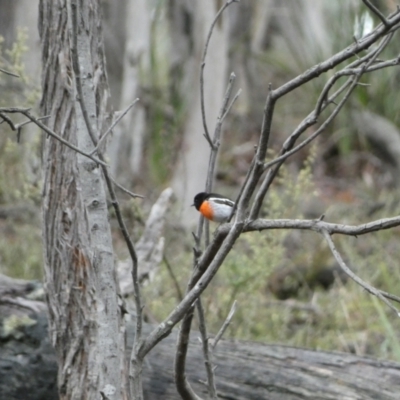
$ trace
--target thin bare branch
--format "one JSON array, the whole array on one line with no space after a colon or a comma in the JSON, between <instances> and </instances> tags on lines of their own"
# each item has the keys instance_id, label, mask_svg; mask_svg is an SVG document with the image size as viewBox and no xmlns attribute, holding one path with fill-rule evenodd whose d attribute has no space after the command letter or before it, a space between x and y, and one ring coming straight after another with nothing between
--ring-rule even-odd
<instances>
[{"instance_id":1,"label":"thin bare branch","mask_svg":"<svg viewBox=\"0 0 400 400\"><path fill-rule=\"evenodd\" d=\"M200 89L201 107L202 119L204 130L204 134L211 148L215 147L214 146L212 141L208 130L205 110L204 93L204 69L206 64L205 62L207 54L209 44L213 31L215 25L218 20L226 8L231 4L239 0L228 0L221 8L216 15L212 23L209 31L207 37L203 54L201 66L200 77Z\"/></svg>"},{"instance_id":2,"label":"thin bare branch","mask_svg":"<svg viewBox=\"0 0 400 400\"><path fill-rule=\"evenodd\" d=\"M174 365L176 388L182 399L195 400L202 400L194 391L189 382L186 375L186 359L190 334L191 326L194 310L193 304L190 304L186 312L181 316L183 317L180 331L179 332L177 348ZM184 302L187 297L187 294L186 296L180 304ZM147 349L145 350L142 357L145 356ZM145 343L141 344L145 346Z\"/></svg>"},{"instance_id":3,"label":"thin bare branch","mask_svg":"<svg viewBox=\"0 0 400 400\"><path fill-rule=\"evenodd\" d=\"M95 148L91 153L91 155L98 151L99 148L104 141L107 136L120 121L131 109L139 100L139 98L137 98L124 110L123 110L113 122L104 134L102 135Z\"/></svg>"},{"instance_id":4,"label":"thin bare branch","mask_svg":"<svg viewBox=\"0 0 400 400\"><path fill-rule=\"evenodd\" d=\"M17 129L15 125L11 119L4 113L0 112L0 117L4 120L0 123L6 122L10 127L12 131L16 131Z\"/></svg>"},{"instance_id":5,"label":"thin bare branch","mask_svg":"<svg viewBox=\"0 0 400 400\"><path fill-rule=\"evenodd\" d=\"M77 147L67 141L39 121L44 117L38 118L32 116L29 112L30 109L14 108L0 108L0 113L19 113L25 116L34 123L46 133L59 141L63 144L80 154L90 159L96 163L104 167L108 166L106 162L94 157L89 154L82 151ZM15 129L17 127L14 125Z\"/></svg>"},{"instance_id":6,"label":"thin bare branch","mask_svg":"<svg viewBox=\"0 0 400 400\"><path fill-rule=\"evenodd\" d=\"M206 192L211 192L213 184L215 173L216 162L221 138L222 125L223 119L228 109L229 102L232 92L236 76L234 73L231 73L226 91L224 96L222 105L218 116L213 138L212 142L213 146L212 145L211 151L208 169L206 184L205 188Z\"/></svg>"},{"instance_id":7,"label":"thin bare branch","mask_svg":"<svg viewBox=\"0 0 400 400\"><path fill-rule=\"evenodd\" d=\"M122 191L127 194L133 198L144 198L144 196L137 194L134 193L130 191L121 185L111 176L110 177L110 178L114 185Z\"/></svg>"},{"instance_id":8,"label":"thin bare branch","mask_svg":"<svg viewBox=\"0 0 400 400\"><path fill-rule=\"evenodd\" d=\"M384 25L384 26L388 27L390 26L389 23L386 18L380 11L377 7L376 7L368 0L362 0L363 2L372 12L374 14L379 18Z\"/></svg>"},{"instance_id":9,"label":"thin bare branch","mask_svg":"<svg viewBox=\"0 0 400 400\"><path fill-rule=\"evenodd\" d=\"M167 268L169 274L172 280L175 287L176 293L177 293L177 297L179 301L182 301L183 297L183 294L181 289L177 278L169 261L167 257L164 254L163 259L163 261Z\"/></svg>"},{"instance_id":10,"label":"thin bare branch","mask_svg":"<svg viewBox=\"0 0 400 400\"><path fill-rule=\"evenodd\" d=\"M236 311L237 301L235 300L232 305L227 317L224 322L219 331L212 342L212 349L213 351L216 347L218 343L224 334L226 330L229 326L234 315Z\"/></svg>"},{"instance_id":11,"label":"thin bare branch","mask_svg":"<svg viewBox=\"0 0 400 400\"><path fill-rule=\"evenodd\" d=\"M19 129L30 123L33 123L33 121L29 120L30 121L26 121L17 125L16 124L16 129ZM37 121L40 121L45 120L51 117L51 115L46 115L48 116L45 116L37 118Z\"/></svg>"},{"instance_id":12,"label":"thin bare branch","mask_svg":"<svg viewBox=\"0 0 400 400\"><path fill-rule=\"evenodd\" d=\"M290 144L292 139L297 137L308 128L316 123L317 119L315 116L315 110L307 117L303 121L292 135L284 142L283 148L285 152L271 161L264 164L264 170L266 170L272 166L278 164L280 164L288 158L310 143L323 132L324 132L326 128L338 114L346 102L356 86L358 82L357 80L351 79L343 87L350 85L350 87L345 95L330 115L316 131L301 143L289 151L285 151L287 149L291 147ZM256 208L261 203L256 196L253 206L255 211L252 210L250 214L252 219L256 217ZM326 106L334 101L334 97L332 95L326 103Z\"/></svg>"},{"instance_id":13,"label":"thin bare branch","mask_svg":"<svg viewBox=\"0 0 400 400\"><path fill-rule=\"evenodd\" d=\"M391 28L395 27L400 21L400 10L398 10L391 14L387 20L388 24L387 26L381 25L377 26L370 34L360 39L321 63L314 66L278 88L274 90L274 98L277 99L294 90L309 81L334 68L338 65L352 57L367 49L379 39L387 34Z\"/></svg>"},{"instance_id":14,"label":"thin bare branch","mask_svg":"<svg viewBox=\"0 0 400 400\"><path fill-rule=\"evenodd\" d=\"M201 296L197 300L196 305L199 322L199 329L201 336L201 340L203 352L205 366L207 377L208 395L210 399L214 400L218 399L214 373L214 365L212 356L212 352L209 345L209 339L208 337L206 323L203 306L202 307Z\"/></svg>"},{"instance_id":15,"label":"thin bare branch","mask_svg":"<svg viewBox=\"0 0 400 400\"><path fill-rule=\"evenodd\" d=\"M225 118L229 113L235 102L236 102L242 91L242 89L239 89L238 91L227 108L225 112L221 118L221 122L223 122Z\"/></svg>"},{"instance_id":16,"label":"thin bare branch","mask_svg":"<svg viewBox=\"0 0 400 400\"><path fill-rule=\"evenodd\" d=\"M322 234L326 240L331 251L336 260L344 272L352 279L358 284L371 294L376 296L382 301L391 309L395 312L398 317L400 317L400 312L391 302L386 299L380 291L360 278L359 276L352 272L350 268L346 264L338 251L335 246L330 234L326 230L322 230Z\"/></svg>"},{"instance_id":17,"label":"thin bare branch","mask_svg":"<svg viewBox=\"0 0 400 400\"><path fill-rule=\"evenodd\" d=\"M0 68L0 72L4 73L4 74L19 78L20 76L17 74L9 71L2 68Z\"/></svg>"},{"instance_id":18,"label":"thin bare branch","mask_svg":"<svg viewBox=\"0 0 400 400\"><path fill-rule=\"evenodd\" d=\"M330 223L320 219L313 220L291 219L276 219L272 220L264 219L258 219L249 223L244 227L243 232L247 232L277 229L290 229L311 230L317 232L327 231L330 235L339 234L358 237L357 236L388 229L400 226L400 216L395 217L381 219L358 225L350 225ZM226 224L220 227L219 231L222 235L226 235L229 231L230 225Z\"/></svg>"}]
</instances>

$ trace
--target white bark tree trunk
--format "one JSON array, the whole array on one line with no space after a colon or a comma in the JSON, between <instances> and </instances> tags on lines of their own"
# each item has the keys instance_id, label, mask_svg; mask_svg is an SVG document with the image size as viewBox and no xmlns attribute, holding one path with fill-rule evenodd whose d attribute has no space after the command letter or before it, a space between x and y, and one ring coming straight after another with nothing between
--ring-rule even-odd
<instances>
[{"instance_id":1,"label":"white bark tree trunk","mask_svg":"<svg viewBox=\"0 0 400 400\"><path fill-rule=\"evenodd\" d=\"M187 112L187 121L185 126L182 146L172 182L173 189L181 205L181 221L186 225L194 223L198 215L189 208L195 194L204 190L210 151L209 144L203 136L204 131L201 117L200 104L200 86L199 81L201 60L207 35L217 12L222 3L214 0L199 0L186 4L185 0L174 1L176 12L171 14L183 21L180 32L175 31L174 35L183 35L185 39L179 39L189 41L190 54L184 73L183 82L188 84L182 85L182 94L188 107ZM228 48L227 31L227 20L225 14L216 25L209 45L204 74L204 81L205 109L209 131L212 136L227 84L227 52ZM171 20L172 29L177 21ZM176 42L172 34L172 46ZM186 14L183 16L179 15L180 12Z\"/></svg>"},{"instance_id":2,"label":"white bark tree trunk","mask_svg":"<svg viewBox=\"0 0 400 400\"><path fill-rule=\"evenodd\" d=\"M43 195L43 233L46 289L52 342L56 350L59 364L58 382L61 399L121 399L123 390L122 370L124 349L124 343L119 340L121 332L121 317L118 303L113 250L107 208L105 188L99 166L49 137L45 141L44 164L45 171ZM72 0L63 5L52 0L41 0L39 26L42 44L43 80L42 115L52 115L47 121L48 126L65 139L79 147L83 151L90 152L94 147L82 114L81 106L78 102L71 56L72 24L72 11L76 6L77 32L76 49L79 62L79 72L82 82L82 100L86 107L92 128L98 137L101 130L107 96L107 83L102 42L101 23L97 0Z\"/></svg>"},{"instance_id":3,"label":"white bark tree trunk","mask_svg":"<svg viewBox=\"0 0 400 400\"><path fill-rule=\"evenodd\" d=\"M124 109L138 97L140 97L140 83L141 74L148 72L149 64L150 50L151 6L147 0L128 0L127 5L125 24L126 28L126 41L123 62L122 88L121 93L120 110ZM143 101L136 104L133 110L125 117L121 121L114 130L114 138L110 145L109 155L112 161L112 169L114 174L119 176L124 175L131 174L135 175L139 173L142 161L143 153L143 143L146 130L146 117L144 103Z\"/></svg>"}]
</instances>

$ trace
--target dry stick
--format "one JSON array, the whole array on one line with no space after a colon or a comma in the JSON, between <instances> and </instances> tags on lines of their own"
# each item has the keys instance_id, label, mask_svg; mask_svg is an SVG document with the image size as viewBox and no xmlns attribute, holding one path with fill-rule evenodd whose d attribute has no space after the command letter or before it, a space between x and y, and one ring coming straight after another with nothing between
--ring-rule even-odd
<instances>
[{"instance_id":1,"label":"dry stick","mask_svg":"<svg viewBox=\"0 0 400 400\"><path fill-rule=\"evenodd\" d=\"M130 191L117 182L116 181L111 175L109 175L111 180L115 186L133 198L144 198L144 196L137 194L134 193Z\"/></svg>"},{"instance_id":2,"label":"dry stick","mask_svg":"<svg viewBox=\"0 0 400 400\"><path fill-rule=\"evenodd\" d=\"M359 285L365 289L369 293L376 296L382 301L391 309L395 312L398 317L400 317L399 310L389 301L385 298L381 291L372 286L363 280L357 275L353 273L349 267L346 264L340 254L336 248L332 239L329 233L323 229L322 234L326 240L331 251L333 255L343 271L352 279Z\"/></svg>"},{"instance_id":3,"label":"dry stick","mask_svg":"<svg viewBox=\"0 0 400 400\"><path fill-rule=\"evenodd\" d=\"M225 119L229 112L241 93L241 88L238 91L230 103L229 103L231 96L235 80L236 80L236 75L232 72L230 76L228 85L224 96L223 103L221 107L220 112L218 116L213 139L213 147L211 147L211 151L210 156L207 176L206 183L206 192L212 192L213 183L215 178L215 170L218 153L221 137L222 129L222 125ZM208 247L210 240L209 227L209 223L210 222L206 221L206 238L205 243Z\"/></svg>"},{"instance_id":4,"label":"dry stick","mask_svg":"<svg viewBox=\"0 0 400 400\"><path fill-rule=\"evenodd\" d=\"M204 361L207 377L208 395L210 399L214 400L218 399L216 386L215 382L214 367L212 352L210 352L209 343L209 339L208 337L206 323L203 306L202 307L201 296L197 300L196 305L199 322L199 331L201 335L200 341L201 341L203 351Z\"/></svg>"},{"instance_id":5,"label":"dry stick","mask_svg":"<svg viewBox=\"0 0 400 400\"><path fill-rule=\"evenodd\" d=\"M228 85L224 96L222 105L218 116L216 125L214 133L213 141L211 147L211 153L210 155L208 171L206 183L206 192L211 192L213 184L215 173L216 162L221 138L222 124L227 112L232 106L234 102L237 98L237 94L232 101L231 105L229 107L229 101L231 97L232 92L234 83L236 79L236 75L232 72L230 76Z\"/></svg>"},{"instance_id":6,"label":"dry stick","mask_svg":"<svg viewBox=\"0 0 400 400\"><path fill-rule=\"evenodd\" d=\"M27 121L26 121L17 125L16 126L17 129L19 129L31 123L33 123L33 121L29 120ZM51 117L51 115L46 115L48 116L45 116L37 118L37 121L40 121L45 120Z\"/></svg>"},{"instance_id":7,"label":"dry stick","mask_svg":"<svg viewBox=\"0 0 400 400\"><path fill-rule=\"evenodd\" d=\"M228 315L219 331L212 342L211 347L212 345L212 350L215 350L216 347L229 325L236 311L237 302L236 299L233 303Z\"/></svg>"},{"instance_id":8,"label":"dry stick","mask_svg":"<svg viewBox=\"0 0 400 400\"><path fill-rule=\"evenodd\" d=\"M136 251L125 224L107 167L102 166L102 170L110 196L117 218L119 226L127 246L132 262L132 275L136 313L136 331L130 360L131 366L135 365L135 370L139 372L132 378L135 395L136 400L140 400L143 396L142 384L141 377L142 359L137 357L138 345L142 336L142 317L143 313L141 296L140 291L140 286L138 278L138 261ZM87 129L94 146L98 145L98 140L90 122L89 114L83 99L83 89L80 74L80 70L79 57L77 53L77 39L78 35L77 28L78 14L77 9L77 5L74 0L71 1L72 23L72 37L71 46L72 62L78 94L78 100L80 104ZM101 160L105 160L103 154L98 149L98 155Z\"/></svg>"},{"instance_id":9,"label":"dry stick","mask_svg":"<svg viewBox=\"0 0 400 400\"><path fill-rule=\"evenodd\" d=\"M11 119L6 115L4 113L0 112L0 117L4 120L0 123L6 122L10 127L12 131L16 131L17 129L15 125Z\"/></svg>"},{"instance_id":10,"label":"dry stick","mask_svg":"<svg viewBox=\"0 0 400 400\"><path fill-rule=\"evenodd\" d=\"M183 294L181 289L177 278L175 274L169 261L165 255L163 255L163 261L165 264L167 268L169 275L170 275L176 290L178 300L181 301L182 301L183 297Z\"/></svg>"},{"instance_id":11,"label":"dry stick","mask_svg":"<svg viewBox=\"0 0 400 400\"><path fill-rule=\"evenodd\" d=\"M245 183L239 200L236 205L237 209L237 219L240 215L244 217L251 198L255 190L263 171L263 166L267 150L271 128L275 105L276 101L272 95L272 89L270 85L268 94L264 110L263 119L260 137L255 156L254 157Z\"/></svg>"},{"instance_id":12,"label":"dry stick","mask_svg":"<svg viewBox=\"0 0 400 400\"><path fill-rule=\"evenodd\" d=\"M397 217L385 218L358 225L351 225L331 223L318 219L314 220L306 219L257 219L247 224L243 230L243 232L250 232L268 230L284 229L311 230L319 233L323 230L326 230L330 235L339 234L356 237L367 234L380 231L394 228L400 226L400 216L395 216ZM226 236L231 228L231 224L225 224L219 228L218 234L222 236Z\"/></svg>"},{"instance_id":13,"label":"dry stick","mask_svg":"<svg viewBox=\"0 0 400 400\"><path fill-rule=\"evenodd\" d=\"M201 107L202 119L204 130L204 135L208 142L211 148L213 148L213 144L210 137L207 125L206 119L204 97L204 75L205 61L208 49L209 44L212 34L215 25L217 21L227 7L234 2L236 2L239 0L229 0L223 5L216 15L212 23L207 37L202 59L201 69L200 74L200 89Z\"/></svg>"},{"instance_id":14,"label":"dry stick","mask_svg":"<svg viewBox=\"0 0 400 400\"><path fill-rule=\"evenodd\" d=\"M39 121L44 117L36 118L29 113L30 109L14 108L0 108L0 113L19 113L25 116L50 136L51 136L59 141L76 152L90 159L96 163L104 167L107 167L107 163L103 160L94 157L89 154L82 151L77 147L67 141ZM3 114L1 118L4 118ZM12 126L16 125L9 125Z\"/></svg>"},{"instance_id":15,"label":"dry stick","mask_svg":"<svg viewBox=\"0 0 400 400\"><path fill-rule=\"evenodd\" d=\"M4 74L19 78L20 77L19 75L12 72L6 70L2 68L0 68L0 72L4 73Z\"/></svg>"},{"instance_id":16,"label":"dry stick","mask_svg":"<svg viewBox=\"0 0 400 400\"><path fill-rule=\"evenodd\" d=\"M98 151L99 148L107 136L112 130L120 121L131 109L139 100L139 98L136 98L133 102L126 107L126 109L121 112L118 116L112 123L105 133L102 136L98 142L94 150L90 153L91 155Z\"/></svg>"}]
</instances>

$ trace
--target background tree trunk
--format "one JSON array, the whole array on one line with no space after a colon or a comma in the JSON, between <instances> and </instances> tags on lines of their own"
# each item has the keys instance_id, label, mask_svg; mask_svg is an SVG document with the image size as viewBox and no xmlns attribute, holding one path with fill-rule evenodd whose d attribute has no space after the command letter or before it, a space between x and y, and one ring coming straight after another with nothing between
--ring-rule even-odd
<instances>
[{"instance_id":1,"label":"background tree trunk","mask_svg":"<svg viewBox=\"0 0 400 400\"><path fill-rule=\"evenodd\" d=\"M141 87L144 74L148 74L150 53L151 10L152 4L146 0L128 0L126 6L125 21L124 19L126 37L124 53L118 55L123 61L122 79L121 89L120 110L124 109L137 98L141 98ZM130 113L115 127L113 140L110 144L110 155L113 173L121 179L125 180L129 177L139 174L143 156L144 146L144 138L146 131L146 122L145 103L142 98Z\"/></svg>"},{"instance_id":2,"label":"background tree trunk","mask_svg":"<svg viewBox=\"0 0 400 400\"><path fill-rule=\"evenodd\" d=\"M61 399L100 399L103 394L109 399L120 399L123 385L122 374L124 343L120 338L121 319L118 304L113 252L104 184L99 166L48 136L45 141L44 158L43 217L43 234L46 290L49 313L51 341L56 351L59 367L58 382ZM74 0L63 4L49 0L41 0L39 26L42 45L43 78L42 115L50 115L47 125L65 139L79 147L82 151L90 152L94 147L82 114L81 106L78 102L71 56L73 15L76 15L76 49L82 86L82 99L87 109L91 126L98 138L102 126L107 98L107 85L98 2L94 0Z\"/></svg>"},{"instance_id":3,"label":"background tree trunk","mask_svg":"<svg viewBox=\"0 0 400 400\"><path fill-rule=\"evenodd\" d=\"M201 61L207 36L212 23L219 9L225 3L214 0L191 1L177 0L170 3L170 11L169 9L171 38L172 43L178 43L171 56L171 65L173 76L181 75L180 93L187 108L187 118L184 130L182 143L172 181L172 186L181 206L181 222L187 225L192 225L197 219L197 215L187 206L192 204L194 195L204 189L210 152L209 144L203 136L204 132L200 108L200 86L199 82ZM223 96L227 86L228 34L228 23L226 15L222 15L215 26L208 50L204 72L204 89L205 109L208 127L211 137L213 134L215 125L222 103Z\"/></svg>"}]
</instances>

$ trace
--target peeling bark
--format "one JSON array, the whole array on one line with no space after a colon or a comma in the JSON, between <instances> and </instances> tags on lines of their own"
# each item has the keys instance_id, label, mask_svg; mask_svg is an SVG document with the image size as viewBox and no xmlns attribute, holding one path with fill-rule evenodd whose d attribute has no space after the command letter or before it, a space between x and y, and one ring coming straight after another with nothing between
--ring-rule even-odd
<instances>
[{"instance_id":1,"label":"peeling bark","mask_svg":"<svg viewBox=\"0 0 400 400\"><path fill-rule=\"evenodd\" d=\"M124 347L119 341L121 330L121 318L118 304L114 260L104 184L100 168L92 161L76 153L49 136L45 141L44 152L43 229L45 274L51 341L55 349L59 365L58 384L61 399L100 399L104 394L109 399L120 399L123 386L122 371ZM79 73L82 84L82 99L88 113L91 127L98 139L102 127L107 97L107 82L98 4L96 0L73 0L66 2L55 2L51 0L41 0L40 5L39 29L41 38L43 70L42 77L43 92L41 104L42 115L50 115L47 125L65 139L89 153L94 147L83 117L81 105L78 101L72 58L72 44L76 42L76 51L79 62ZM72 17L76 9L76 33L72 28ZM76 35L76 41L72 37L74 31Z\"/></svg>"}]
</instances>

